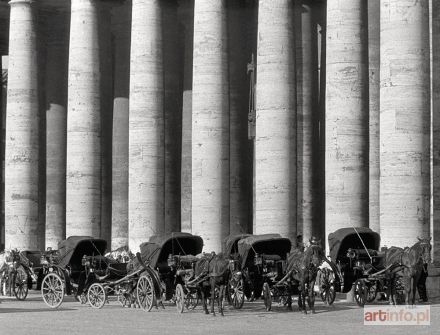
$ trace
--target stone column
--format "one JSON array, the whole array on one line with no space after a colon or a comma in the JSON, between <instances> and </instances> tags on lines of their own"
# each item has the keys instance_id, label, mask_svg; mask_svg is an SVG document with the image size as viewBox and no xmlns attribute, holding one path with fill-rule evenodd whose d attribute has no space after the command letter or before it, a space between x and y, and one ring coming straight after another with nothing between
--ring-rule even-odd
<instances>
[{"instance_id":1,"label":"stone column","mask_svg":"<svg viewBox=\"0 0 440 335\"><path fill-rule=\"evenodd\" d=\"M129 245L132 250L137 250L140 243L147 240L152 235L161 235L164 229L164 99L162 35L162 12L159 0L133 0L132 10L131 52L130 75L130 95L129 108L130 112L129 127Z\"/></svg>"},{"instance_id":2,"label":"stone column","mask_svg":"<svg viewBox=\"0 0 440 335\"><path fill-rule=\"evenodd\" d=\"M131 19L131 7L126 2L124 5L115 7L112 13L112 23L114 35L114 83L112 145L112 215L111 244L112 250L128 245L128 162L129 158L128 154L129 114L129 87L130 65L130 41Z\"/></svg>"},{"instance_id":3,"label":"stone column","mask_svg":"<svg viewBox=\"0 0 440 335\"><path fill-rule=\"evenodd\" d=\"M181 231L186 232L191 232L191 216L192 172L191 146L192 120L192 91L193 49L194 13L194 0L180 0L179 5L179 13L184 29L184 52L183 75L182 119L182 137L181 160Z\"/></svg>"},{"instance_id":4,"label":"stone column","mask_svg":"<svg viewBox=\"0 0 440 335\"><path fill-rule=\"evenodd\" d=\"M44 242L40 236L38 213L38 183L39 163L38 159L39 149L39 113L37 75L37 28L34 10L34 2L30 0L13 0L9 2L11 6L10 13L9 57L6 130L5 169L5 248L34 249L44 248Z\"/></svg>"},{"instance_id":5,"label":"stone column","mask_svg":"<svg viewBox=\"0 0 440 335\"><path fill-rule=\"evenodd\" d=\"M192 164L192 232L203 237L205 251L220 251L223 238L229 233L229 92L226 0L195 0L194 11L194 42L193 65Z\"/></svg>"},{"instance_id":6,"label":"stone column","mask_svg":"<svg viewBox=\"0 0 440 335\"><path fill-rule=\"evenodd\" d=\"M163 18L164 22L163 26L164 50L164 82L165 98L164 102L165 132L165 224L164 229L165 233L180 231L180 193L181 154L182 132L182 76L183 56L180 29L177 13L177 0L167 0L162 2L164 7Z\"/></svg>"},{"instance_id":7,"label":"stone column","mask_svg":"<svg viewBox=\"0 0 440 335\"><path fill-rule=\"evenodd\" d=\"M432 141L433 149L433 174L432 178L433 182L433 222L432 233L433 255L433 260L438 267L440 264L440 2L434 0L432 3L432 63L433 67L432 72L432 118L433 136Z\"/></svg>"},{"instance_id":8,"label":"stone column","mask_svg":"<svg viewBox=\"0 0 440 335\"><path fill-rule=\"evenodd\" d=\"M69 58L67 144L66 204L66 236L79 235L100 236L101 212L101 125L100 62L98 28L99 2L92 0L71 0L71 9L70 41Z\"/></svg>"},{"instance_id":9,"label":"stone column","mask_svg":"<svg viewBox=\"0 0 440 335\"><path fill-rule=\"evenodd\" d=\"M67 11L59 10L53 10L46 15L47 23L46 73L46 168L46 210L45 247L56 249L59 241L66 238L66 151L67 127L67 90L69 22L70 16Z\"/></svg>"},{"instance_id":10,"label":"stone column","mask_svg":"<svg viewBox=\"0 0 440 335\"><path fill-rule=\"evenodd\" d=\"M256 202L255 215L255 234L278 233L284 236L296 240L296 144L296 110L294 24L293 2L289 0L272 1L268 0L259 0L258 25L257 68L256 103L255 173Z\"/></svg>"},{"instance_id":11,"label":"stone column","mask_svg":"<svg viewBox=\"0 0 440 335\"><path fill-rule=\"evenodd\" d=\"M383 245L411 246L417 241L417 237L429 236L430 196L430 102L429 5L429 1L391 0L382 0L380 10L381 15L380 54L380 80L381 84L380 97L380 232Z\"/></svg>"},{"instance_id":12,"label":"stone column","mask_svg":"<svg viewBox=\"0 0 440 335\"><path fill-rule=\"evenodd\" d=\"M312 8L308 5L302 6L296 1L297 19L296 25L300 28L297 31L296 59L297 61L297 104L298 108L297 115L297 186L298 193L297 214L297 234L302 234L304 241L308 241L314 232L313 225L315 220L315 209L317 198L315 197L314 184L314 169L313 165L316 154L314 146L315 142L314 135L314 118L316 117L318 106L318 71L317 38L316 40L317 27L312 17Z\"/></svg>"},{"instance_id":13,"label":"stone column","mask_svg":"<svg viewBox=\"0 0 440 335\"><path fill-rule=\"evenodd\" d=\"M367 2L360 0L343 0L327 2L327 39L326 62L326 130L325 183L326 187L325 196L326 237L339 228L355 226L368 226L368 72L368 42L367 19Z\"/></svg>"},{"instance_id":14,"label":"stone column","mask_svg":"<svg viewBox=\"0 0 440 335\"><path fill-rule=\"evenodd\" d=\"M379 205L380 191L379 183L380 169L380 135L379 131L380 109L380 18L380 0L370 0L368 3L368 33L369 55L369 147L369 227L376 232L380 232L380 209Z\"/></svg>"}]
</instances>

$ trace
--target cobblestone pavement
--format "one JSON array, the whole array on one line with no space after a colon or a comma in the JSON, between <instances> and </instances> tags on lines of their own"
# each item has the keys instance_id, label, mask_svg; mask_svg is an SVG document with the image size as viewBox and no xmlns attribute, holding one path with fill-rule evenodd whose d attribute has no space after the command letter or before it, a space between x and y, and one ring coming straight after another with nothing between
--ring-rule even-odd
<instances>
[{"instance_id":1,"label":"cobblestone pavement","mask_svg":"<svg viewBox=\"0 0 440 335\"><path fill-rule=\"evenodd\" d=\"M271 312L266 312L261 302L245 303L242 310L233 310L226 306L225 317L205 315L199 306L194 311L178 314L174 306L166 304L165 309L155 310L148 313L138 309L121 308L113 299L103 308L99 310L93 309L87 305L81 305L70 297L66 297L64 302L59 309L53 310L46 306L37 292L32 290L26 301L20 302L12 298L1 297L0 310L0 335L39 334L162 334L209 334L357 334L439 334L440 324L440 301L431 305L431 326L363 326L363 309L358 307L354 304L338 300L333 307L325 306L321 302L317 302L317 313L305 315L298 312L296 304L293 312L287 312L284 307L275 306Z\"/></svg>"}]
</instances>

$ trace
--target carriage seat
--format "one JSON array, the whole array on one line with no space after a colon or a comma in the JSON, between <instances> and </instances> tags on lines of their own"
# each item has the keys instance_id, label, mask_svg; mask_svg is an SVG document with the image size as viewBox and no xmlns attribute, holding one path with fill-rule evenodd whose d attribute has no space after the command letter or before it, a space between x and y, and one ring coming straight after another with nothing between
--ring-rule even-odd
<instances>
[{"instance_id":1,"label":"carriage seat","mask_svg":"<svg viewBox=\"0 0 440 335\"><path fill-rule=\"evenodd\" d=\"M182 255L184 256L180 256L180 261L183 263L189 264L196 263L199 259L199 258L193 255Z\"/></svg>"},{"instance_id":2,"label":"carriage seat","mask_svg":"<svg viewBox=\"0 0 440 335\"><path fill-rule=\"evenodd\" d=\"M282 260L281 256L274 254L263 254L263 258L266 260L278 261Z\"/></svg>"},{"instance_id":3,"label":"carriage seat","mask_svg":"<svg viewBox=\"0 0 440 335\"><path fill-rule=\"evenodd\" d=\"M126 276L128 272L127 269L127 263L115 263L113 264L109 264L107 270L107 272L110 276L115 277L122 277Z\"/></svg>"}]
</instances>

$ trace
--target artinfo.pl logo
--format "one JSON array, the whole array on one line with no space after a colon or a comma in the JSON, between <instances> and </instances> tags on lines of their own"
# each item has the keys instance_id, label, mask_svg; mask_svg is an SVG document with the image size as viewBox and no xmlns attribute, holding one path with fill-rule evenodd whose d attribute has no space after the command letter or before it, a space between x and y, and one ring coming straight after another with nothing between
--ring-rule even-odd
<instances>
[{"instance_id":1,"label":"artinfo.pl logo","mask_svg":"<svg viewBox=\"0 0 440 335\"><path fill-rule=\"evenodd\" d=\"M413 307L405 306L385 306L364 306L364 325L430 325L430 305L411 306Z\"/></svg>"}]
</instances>

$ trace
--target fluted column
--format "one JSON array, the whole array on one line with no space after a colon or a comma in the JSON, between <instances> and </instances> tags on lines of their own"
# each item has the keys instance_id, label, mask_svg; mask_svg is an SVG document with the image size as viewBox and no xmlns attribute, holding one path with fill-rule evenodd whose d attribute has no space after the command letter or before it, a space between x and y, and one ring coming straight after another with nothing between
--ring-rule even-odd
<instances>
[{"instance_id":1,"label":"fluted column","mask_svg":"<svg viewBox=\"0 0 440 335\"><path fill-rule=\"evenodd\" d=\"M112 24L114 28L114 87L113 110L113 127L112 150L112 217L111 240L111 246L113 250L123 246L128 245L128 162L129 158L128 154L129 114L129 87L130 65L130 41L131 19L131 7L126 2L124 5L115 7L112 13Z\"/></svg>"},{"instance_id":2,"label":"fluted column","mask_svg":"<svg viewBox=\"0 0 440 335\"><path fill-rule=\"evenodd\" d=\"M193 58L192 143L192 232L202 236L205 242L204 251L220 251L223 238L229 233L229 93L226 0L195 0L194 13L194 49Z\"/></svg>"},{"instance_id":3,"label":"fluted column","mask_svg":"<svg viewBox=\"0 0 440 335\"><path fill-rule=\"evenodd\" d=\"M387 245L409 246L417 241L416 237L429 236L430 198L430 100L429 5L429 1L383 0L381 4L380 65L380 79L381 83L380 98L380 228L382 244Z\"/></svg>"},{"instance_id":4,"label":"fluted column","mask_svg":"<svg viewBox=\"0 0 440 335\"><path fill-rule=\"evenodd\" d=\"M192 163L191 155L192 119L192 90L193 50L194 14L194 0L179 0L179 15L183 25L184 31L184 46L183 69L183 84L182 107L182 136L181 159L181 231L186 232L191 232L191 221L192 171L191 167Z\"/></svg>"},{"instance_id":5,"label":"fluted column","mask_svg":"<svg viewBox=\"0 0 440 335\"><path fill-rule=\"evenodd\" d=\"M369 125L370 129L369 134L369 221L369 227L376 232L380 232L380 210L379 206L380 190L380 184L379 180L380 170L380 141L379 137L380 103L380 22L380 0L370 0L368 3L368 33L369 55Z\"/></svg>"},{"instance_id":6,"label":"fluted column","mask_svg":"<svg viewBox=\"0 0 440 335\"><path fill-rule=\"evenodd\" d=\"M279 233L292 239L296 239L296 111L294 25L293 2L289 0L272 1L268 0L259 0L258 25L257 67L256 110L255 167L256 206L255 210L256 220L254 233Z\"/></svg>"},{"instance_id":7,"label":"fluted column","mask_svg":"<svg viewBox=\"0 0 440 335\"><path fill-rule=\"evenodd\" d=\"M5 173L5 248L34 249L41 249L44 245L39 233L38 206L38 183L39 163L38 159L39 147L39 115L37 71L37 29L34 8L34 2L30 0L13 0L9 2L11 6L10 13L9 57L8 80L6 132Z\"/></svg>"},{"instance_id":8,"label":"fluted column","mask_svg":"<svg viewBox=\"0 0 440 335\"><path fill-rule=\"evenodd\" d=\"M130 79L130 95L129 108L130 112L129 127L129 245L132 250L137 250L140 243L146 240L152 235L160 235L164 230L164 99L162 35L162 14L159 0L132 0L132 17Z\"/></svg>"},{"instance_id":9,"label":"fluted column","mask_svg":"<svg viewBox=\"0 0 440 335\"><path fill-rule=\"evenodd\" d=\"M100 67L98 28L99 2L94 0L71 0L71 9L70 41L69 58L67 144L66 204L66 236L77 235L90 235L96 237L100 237L101 211L101 124Z\"/></svg>"},{"instance_id":10,"label":"fluted column","mask_svg":"<svg viewBox=\"0 0 440 335\"><path fill-rule=\"evenodd\" d=\"M56 249L59 241L65 239L66 227L66 158L67 120L67 92L69 17L67 11L61 11L53 10L47 17L47 29L46 68L46 162L46 210L45 247Z\"/></svg>"},{"instance_id":11,"label":"fluted column","mask_svg":"<svg viewBox=\"0 0 440 335\"><path fill-rule=\"evenodd\" d=\"M326 62L326 132L325 183L326 187L325 196L326 237L331 233L340 228L354 226L368 226L368 66L367 2L360 0L342 0L327 2L327 39Z\"/></svg>"},{"instance_id":12,"label":"fluted column","mask_svg":"<svg viewBox=\"0 0 440 335\"><path fill-rule=\"evenodd\" d=\"M164 10L163 18L164 22L163 26L164 52L164 84L165 96L164 105L165 139L165 215L164 232L171 232L180 231L180 189L182 126L182 75L183 55L182 48L183 44L180 37L181 26L179 24L177 13L177 0L168 0L163 2Z\"/></svg>"}]
</instances>

